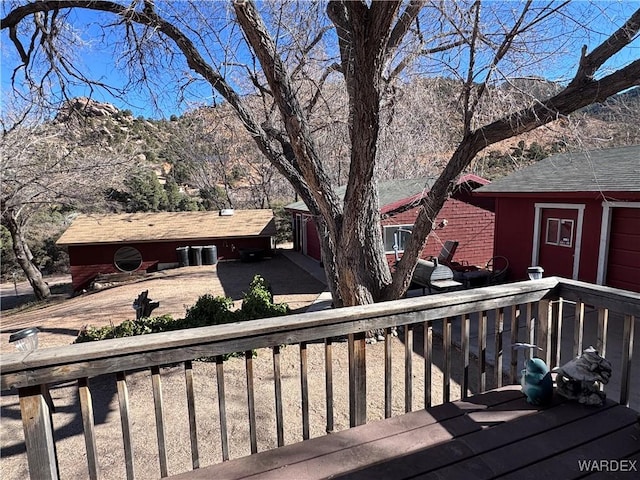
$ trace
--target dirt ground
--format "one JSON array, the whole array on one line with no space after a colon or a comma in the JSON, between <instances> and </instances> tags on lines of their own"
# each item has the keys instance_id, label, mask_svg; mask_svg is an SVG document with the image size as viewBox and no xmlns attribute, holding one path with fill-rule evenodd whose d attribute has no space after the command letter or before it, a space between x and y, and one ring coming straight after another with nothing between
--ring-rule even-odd
<instances>
[{"instance_id":1,"label":"dirt ground","mask_svg":"<svg viewBox=\"0 0 640 480\"><path fill-rule=\"evenodd\" d=\"M292 309L302 311L316 299L325 286L281 255L269 260L250 264L235 262L221 263L216 266L191 267L156 273L143 281L119 286L69 299L48 307L3 315L0 336L1 353L12 352L7 337L19 329L34 326L40 328L40 348L70 344L83 324L104 325L134 317L132 301L142 290L149 290L149 297L161 305L153 313L183 316L187 307L204 293L221 294L240 300L253 275L260 273L271 283L276 301L289 303ZM75 383L51 385L51 393L56 410L53 417L61 478L78 479L88 478L85 449L77 390ZM120 418L114 377L110 375L90 379L93 401L99 459L103 479L118 479L125 477ZM160 474L150 376L148 372L128 373L128 383L136 478L159 478ZM191 458L183 365L162 368L162 385L168 454L169 474L176 474L191 469ZM222 461L215 364L194 361L195 392L200 464L204 466ZM233 358L225 362L226 413L231 458L250 454L244 359ZM2 415L0 472L5 479L22 479L28 477L18 398L14 392L3 392L1 400ZM270 349L261 349L254 361L254 377L259 451L276 447L276 434L272 354ZM303 440L300 404L299 346L291 345L282 349L281 362L286 444ZM319 343L308 346L311 437L326 434L324 346ZM367 379L368 421L384 417L384 343L378 343L367 347ZM348 365L346 343L337 342L333 351L335 431L348 428ZM404 412L404 345L401 334L392 340L393 360L393 414ZM413 410L424 407L424 362L421 350L421 331L416 331L413 356ZM442 349L437 337L434 341L434 351L432 403L442 403L441 379ZM453 367L452 398L459 398L460 356L455 352L452 363Z\"/></svg>"}]
</instances>

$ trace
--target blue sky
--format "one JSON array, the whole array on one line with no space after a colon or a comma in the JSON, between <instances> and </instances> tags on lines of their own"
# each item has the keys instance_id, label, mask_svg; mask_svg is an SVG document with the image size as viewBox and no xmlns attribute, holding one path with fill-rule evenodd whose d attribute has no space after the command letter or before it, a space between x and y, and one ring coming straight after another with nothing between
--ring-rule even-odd
<instances>
[{"instance_id":1,"label":"blue sky","mask_svg":"<svg viewBox=\"0 0 640 480\"><path fill-rule=\"evenodd\" d=\"M90 92L86 87L74 86L71 90L73 96L90 95L97 100L112 103L121 109L130 109L136 116L141 115L146 117L167 118L172 114L180 114L196 103L212 104L214 98L211 87L202 81L193 83L189 88L185 90L187 101L179 104L176 83L166 74L161 71L156 73L157 83L151 87L157 97L158 105L152 105L149 92L139 88L127 88L126 100L115 98L106 91L99 89ZM553 80L568 79L575 71L579 57L579 49L575 45L584 43L591 49L614 31L616 27L634 11L640 7L640 0L628 1L601 1L590 4L580 1L573 3L571 14L575 14L577 20L585 8L594 9L601 14L598 21L589 23L587 31L581 33L582 37L570 39L577 42L567 49L567 54L558 61L544 65L544 69L536 68L535 74ZM101 30L94 26L84 30L82 37L85 45L78 49L79 63L92 78L99 79L115 87L124 87L128 79L114 68L113 47L105 47L99 40ZM8 90L11 72L17 64L17 56L7 34L3 30L1 39L2 43L2 91ZM611 62L612 67L640 58L640 39L636 39L633 44ZM92 12L80 11L71 18L79 30L80 25L97 20ZM188 68L179 59L172 69L184 77L189 74ZM498 2L507 9L515 3ZM565 39L557 38L560 46ZM223 5L211 3L207 6ZM112 37L108 40L119 40ZM225 18L221 12L221 19Z\"/></svg>"}]
</instances>

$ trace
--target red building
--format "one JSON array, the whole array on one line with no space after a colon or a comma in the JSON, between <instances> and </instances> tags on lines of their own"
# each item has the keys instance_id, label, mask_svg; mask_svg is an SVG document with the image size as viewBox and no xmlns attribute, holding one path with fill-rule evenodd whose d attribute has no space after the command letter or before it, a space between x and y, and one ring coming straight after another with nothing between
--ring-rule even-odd
<instances>
[{"instance_id":1,"label":"red building","mask_svg":"<svg viewBox=\"0 0 640 480\"><path fill-rule=\"evenodd\" d=\"M214 264L219 259L238 259L246 252L270 253L272 246L272 238L276 233L272 210L224 210L220 212L177 212L83 215L77 217L56 243L68 248L73 286L76 291L89 285L97 275L122 272L154 271L186 264L198 265L204 263Z\"/></svg>"},{"instance_id":2,"label":"red building","mask_svg":"<svg viewBox=\"0 0 640 480\"><path fill-rule=\"evenodd\" d=\"M459 245L454 256L454 261L467 262L471 265L483 265L492 257L494 226L493 200L484 198L477 198L471 194L473 189L488 183L485 179L472 175L466 175L460 179L452 195L447 201L435 221L436 227L430 235L421 255L422 258L437 257L445 241L450 240L458 241ZM427 194L436 178L418 178L380 182L378 188L381 218L381 225L386 254L390 264L394 263L397 245L398 255L402 256L403 246L417 217L419 206L411 207ZM320 243L313 217L303 202L295 202L286 207L292 216L295 249L314 259L321 261ZM336 192L340 198L344 197L345 187L339 187Z\"/></svg>"},{"instance_id":3,"label":"red building","mask_svg":"<svg viewBox=\"0 0 640 480\"><path fill-rule=\"evenodd\" d=\"M586 152L555 155L474 191L474 196L495 199L495 255L502 255L510 261L512 281L526 278L527 266L538 265L543 267L545 276L555 275L640 292L640 145Z\"/></svg>"}]
</instances>

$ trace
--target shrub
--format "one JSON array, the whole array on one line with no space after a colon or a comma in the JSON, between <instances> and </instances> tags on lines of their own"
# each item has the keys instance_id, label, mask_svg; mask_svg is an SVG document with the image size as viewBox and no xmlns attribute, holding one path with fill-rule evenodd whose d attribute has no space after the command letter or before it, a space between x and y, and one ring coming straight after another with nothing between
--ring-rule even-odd
<instances>
[{"instance_id":1,"label":"shrub","mask_svg":"<svg viewBox=\"0 0 640 480\"><path fill-rule=\"evenodd\" d=\"M244 296L241 309L237 311L232 311L233 303L232 298L207 294L200 297L194 305L188 308L184 319L174 319L171 315L167 315L131 320L126 320L119 324L100 327L87 326L82 329L73 343L77 343L155 333L174 330L224 324L232 322L285 315L291 311L286 303L277 304L273 303L273 295L267 281L261 275L256 275L250 285L248 291Z\"/></svg>"},{"instance_id":2,"label":"shrub","mask_svg":"<svg viewBox=\"0 0 640 480\"><path fill-rule=\"evenodd\" d=\"M269 284L261 275L255 275L250 285L249 292L245 293L240 312L243 320L274 317L288 314L290 310L286 303L276 304L273 301L273 294Z\"/></svg>"},{"instance_id":3,"label":"shrub","mask_svg":"<svg viewBox=\"0 0 640 480\"><path fill-rule=\"evenodd\" d=\"M133 320L126 320L119 324L100 327L87 326L82 329L73 343L82 343L91 341L125 337L174 330L184 328L184 319L175 319L170 315L164 315L162 316L152 317Z\"/></svg>"},{"instance_id":4,"label":"shrub","mask_svg":"<svg viewBox=\"0 0 640 480\"><path fill-rule=\"evenodd\" d=\"M234 306L232 299L228 297L214 296L210 294L206 294L198 298L196 304L187 309L185 320L185 328L197 327L229 323L235 320L235 313L230 309Z\"/></svg>"}]
</instances>

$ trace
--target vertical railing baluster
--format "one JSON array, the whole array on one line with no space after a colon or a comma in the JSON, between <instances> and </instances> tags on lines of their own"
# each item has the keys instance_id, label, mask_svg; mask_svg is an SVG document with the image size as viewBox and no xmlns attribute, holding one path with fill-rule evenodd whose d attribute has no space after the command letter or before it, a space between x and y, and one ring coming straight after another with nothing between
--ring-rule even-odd
<instances>
[{"instance_id":1,"label":"vertical railing baluster","mask_svg":"<svg viewBox=\"0 0 640 480\"><path fill-rule=\"evenodd\" d=\"M551 346L551 336L549 330L552 323L552 309L550 300L540 300L538 303L537 340L537 344L543 351L538 351L540 357L544 360L547 365L551 364L552 347Z\"/></svg>"},{"instance_id":2,"label":"vertical railing baluster","mask_svg":"<svg viewBox=\"0 0 640 480\"><path fill-rule=\"evenodd\" d=\"M133 480L135 476L134 473L134 460L131 435L131 425L129 413L129 402L128 391L125 372L118 372L116 375L117 385L117 389L122 430L125 458L125 463L127 480Z\"/></svg>"},{"instance_id":3,"label":"vertical railing baluster","mask_svg":"<svg viewBox=\"0 0 640 480\"><path fill-rule=\"evenodd\" d=\"M486 341L487 319L487 312L482 310L479 314L478 337L478 356L479 362L478 385L478 392L481 393L486 390L486 372L487 368L486 359Z\"/></svg>"},{"instance_id":4,"label":"vertical railing baluster","mask_svg":"<svg viewBox=\"0 0 640 480\"><path fill-rule=\"evenodd\" d=\"M251 454L257 453L257 431L256 424L255 401L254 383L253 364L253 352L249 350L245 352L245 365L247 394L247 400L249 423L250 444Z\"/></svg>"},{"instance_id":5,"label":"vertical railing baluster","mask_svg":"<svg viewBox=\"0 0 640 480\"><path fill-rule=\"evenodd\" d=\"M634 343L634 336L635 316L629 315L624 315L623 340L621 374L621 386L619 404L629 406L632 362Z\"/></svg>"},{"instance_id":6,"label":"vertical railing baluster","mask_svg":"<svg viewBox=\"0 0 640 480\"><path fill-rule=\"evenodd\" d=\"M366 424L366 332L359 332L354 334L349 334L348 339L349 375L349 405L350 427Z\"/></svg>"},{"instance_id":7,"label":"vertical railing baluster","mask_svg":"<svg viewBox=\"0 0 640 480\"><path fill-rule=\"evenodd\" d=\"M404 325L405 343L405 379L405 412L412 412L412 399L413 383L412 385L413 371L412 355L413 351L413 329L412 325Z\"/></svg>"},{"instance_id":8,"label":"vertical railing baluster","mask_svg":"<svg viewBox=\"0 0 640 480\"><path fill-rule=\"evenodd\" d=\"M158 366L152 366L151 369L152 387L154 400L154 404L158 450L161 477L168 477L168 470L166 448L164 425L163 404L162 392L161 385L160 370Z\"/></svg>"},{"instance_id":9,"label":"vertical railing baluster","mask_svg":"<svg viewBox=\"0 0 640 480\"><path fill-rule=\"evenodd\" d=\"M385 418L390 418L392 415L392 342L393 338L391 334L391 329L387 328L385 334L385 341L384 352L385 364L384 368L385 376Z\"/></svg>"},{"instance_id":10,"label":"vertical railing baluster","mask_svg":"<svg viewBox=\"0 0 640 480\"><path fill-rule=\"evenodd\" d=\"M217 389L218 403L220 422L221 447L222 451L222 457L223 461L229 460L229 453L228 434L226 412L225 382L224 379L224 360L223 356L216 356L216 377Z\"/></svg>"},{"instance_id":11,"label":"vertical railing baluster","mask_svg":"<svg viewBox=\"0 0 640 480\"><path fill-rule=\"evenodd\" d=\"M277 442L278 447L283 446L284 444L284 425L283 414L282 391L280 360L280 346L277 345L273 347L273 361L274 381L275 403L276 424Z\"/></svg>"},{"instance_id":12,"label":"vertical railing baluster","mask_svg":"<svg viewBox=\"0 0 640 480\"><path fill-rule=\"evenodd\" d=\"M552 343L554 350L552 357L553 361L549 368L560 366L562 346L563 312L563 308L564 302L561 296L554 304L555 305L553 319Z\"/></svg>"},{"instance_id":13,"label":"vertical railing baluster","mask_svg":"<svg viewBox=\"0 0 640 480\"><path fill-rule=\"evenodd\" d=\"M582 301L578 300L575 305L574 331L573 354L574 358L578 356L582 353L583 349L583 340L585 305Z\"/></svg>"},{"instance_id":14,"label":"vertical railing baluster","mask_svg":"<svg viewBox=\"0 0 640 480\"><path fill-rule=\"evenodd\" d=\"M470 318L468 313L461 316L461 339L462 361L463 362L462 369L462 398L464 399L468 397L469 389L470 359Z\"/></svg>"},{"instance_id":15,"label":"vertical railing baluster","mask_svg":"<svg viewBox=\"0 0 640 480\"><path fill-rule=\"evenodd\" d=\"M424 393L425 398L424 400L425 408L432 406L432 341L433 337L432 326L430 321L423 322L423 342L424 364L424 377L425 375L424 384L425 384Z\"/></svg>"},{"instance_id":16,"label":"vertical railing baluster","mask_svg":"<svg viewBox=\"0 0 640 480\"><path fill-rule=\"evenodd\" d=\"M334 421L333 398L333 363L332 359L333 357L332 352L333 354L332 340L328 337L325 341L325 379L326 401L326 432L331 434L334 430Z\"/></svg>"},{"instance_id":17,"label":"vertical railing baluster","mask_svg":"<svg viewBox=\"0 0 640 480\"><path fill-rule=\"evenodd\" d=\"M84 436L87 456L87 460L90 480L97 480L100 476L100 472L97 451L95 432L95 426L93 409L92 396L88 384L88 378L80 378L78 381L78 393L83 424Z\"/></svg>"},{"instance_id":18,"label":"vertical railing baluster","mask_svg":"<svg viewBox=\"0 0 640 480\"><path fill-rule=\"evenodd\" d=\"M518 343L519 333L519 320L521 311L519 305L512 305L510 309L510 327L511 331L510 342L510 371L509 380L510 384L515 384L517 379L518 359L518 350L514 349L512 345Z\"/></svg>"},{"instance_id":19,"label":"vertical railing baluster","mask_svg":"<svg viewBox=\"0 0 640 480\"><path fill-rule=\"evenodd\" d=\"M194 470L199 468L199 453L197 433L196 411L195 404L194 382L193 375L192 361L184 361L185 382L189 427L192 463L192 467Z\"/></svg>"},{"instance_id":20,"label":"vertical railing baluster","mask_svg":"<svg viewBox=\"0 0 640 480\"><path fill-rule=\"evenodd\" d=\"M452 325L450 317L443 318L443 353L444 357L443 366L443 403L446 403L450 401L451 374L451 355L452 333Z\"/></svg>"},{"instance_id":21,"label":"vertical railing baluster","mask_svg":"<svg viewBox=\"0 0 640 480\"><path fill-rule=\"evenodd\" d=\"M59 472L49 403L46 401L44 387L40 385L30 387L26 387L18 389L20 407L23 426L29 471L31 478L41 480L58 480Z\"/></svg>"},{"instance_id":22,"label":"vertical railing baluster","mask_svg":"<svg viewBox=\"0 0 640 480\"><path fill-rule=\"evenodd\" d=\"M606 308L598 308L597 311L598 315L597 338L597 344L596 348L601 356L604 357L606 356L606 348L607 338L608 324L609 310Z\"/></svg>"},{"instance_id":23,"label":"vertical railing baluster","mask_svg":"<svg viewBox=\"0 0 640 480\"><path fill-rule=\"evenodd\" d=\"M496 388L502 387L503 355L503 340L504 318L504 308L500 307L495 309L494 313L495 317L494 321L495 325L494 332L494 384Z\"/></svg>"},{"instance_id":24,"label":"vertical railing baluster","mask_svg":"<svg viewBox=\"0 0 640 480\"><path fill-rule=\"evenodd\" d=\"M308 440L310 435L309 428L309 404L308 381L308 367L307 342L301 342L299 347L300 355L300 371L302 415L302 428L303 440Z\"/></svg>"},{"instance_id":25,"label":"vertical railing baluster","mask_svg":"<svg viewBox=\"0 0 640 480\"><path fill-rule=\"evenodd\" d=\"M535 334L535 321L533 317L533 303L526 303L526 337L525 342L533 345L536 341ZM527 349L525 352L525 359L530 359L537 353L531 349Z\"/></svg>"}]
</instances>

